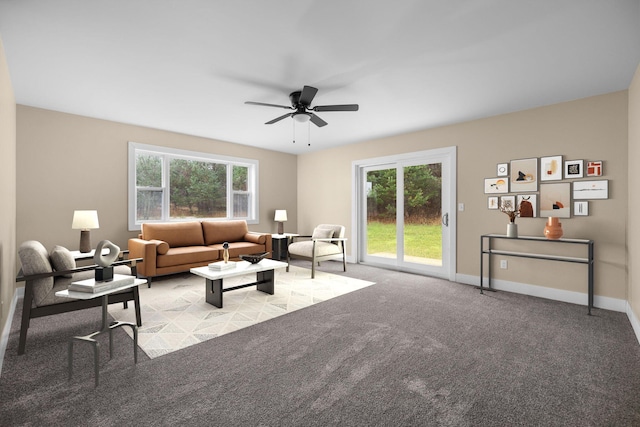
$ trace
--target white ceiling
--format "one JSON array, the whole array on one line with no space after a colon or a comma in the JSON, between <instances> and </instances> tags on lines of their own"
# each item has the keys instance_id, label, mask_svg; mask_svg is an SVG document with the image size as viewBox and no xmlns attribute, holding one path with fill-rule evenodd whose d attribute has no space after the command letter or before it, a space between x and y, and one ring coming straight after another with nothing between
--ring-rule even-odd
<instances>
[{"instance_id":1,"label":"white ceiling","mask_svg":"<svg viewBox=\"0 0 640 427\"><path fill-rule=\"evenodd\" d=\"M295 154L626 89L640 60L640 0L205 0L0 0L0 36L3 40L17 103L31 106L179 132ZM300 124L295 125L297 143L292 142L294 131L292 118L268 126L264 123L287 112L283 109L245 105L244 100L289 105L288 93L308 85L320 89L312 105L359 103L361 111L317 113L330 124L322 128Z\"/></svg>"}]
</instances>

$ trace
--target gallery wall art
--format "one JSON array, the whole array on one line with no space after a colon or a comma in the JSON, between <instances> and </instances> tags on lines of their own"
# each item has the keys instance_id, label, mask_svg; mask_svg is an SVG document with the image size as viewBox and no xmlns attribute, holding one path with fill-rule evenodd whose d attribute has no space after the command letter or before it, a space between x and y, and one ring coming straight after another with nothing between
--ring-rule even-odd
<instances>
[{"instance_id":1,"label":"gallery wall art","mask_svg":"<svg viewBox=\"0 0 640 427\"><path fill-rule=\"evenodd\" d=\"M570 218L571 188L571 183L551 183L541 184L540 189L540 216L545 217L549 217Z\"/></svg>"},{"instance_id":2,"label":"gallery wall art","mask_svg":"<svg viewBox=\"0 0 640 427\"><path fill-rule=\"evenodd\" d=\"M510 167L511 174L510 177L510 192L534 192L538 190L538 158L529 158L531 159L512 160Z\"/></svg>"}]
</instances>

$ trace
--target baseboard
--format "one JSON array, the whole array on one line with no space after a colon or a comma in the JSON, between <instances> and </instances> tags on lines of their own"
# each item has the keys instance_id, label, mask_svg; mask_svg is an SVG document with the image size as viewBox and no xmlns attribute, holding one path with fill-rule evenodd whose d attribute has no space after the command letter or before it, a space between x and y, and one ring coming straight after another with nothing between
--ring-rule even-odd
<instances>
[{"instance_id":1,"label":"baseboard","mask_svg":"<svg viewBox=\"0 0 640 427\"><path fill-rule=\"evenodd\" d=\"M10 305L9 310L7 321L3 329L2 334L0 338L0 374L1 376L4 358L4 354L5 355L13 319L18 300L24 296L24 287L20 287L15 290L14 295Z\"/></svg>"},{"instance_id":2,"label":"baseboard","mask_svg":"<svg viewBox=\"0 0 640 427\"><path fill-rule=\"evenodd\" d=\"M632 309L630 304L627 303L626 312L637 339L640 344L640 322L635 314Z\"/></svg>"},{"instance_id":3,"label":"baseboard","mask_svg":"<svg viewBox=\"0 0 640 427\"><path fill-rule=\"evenodd\" d=\"M588 302L588 294L579 292L562 290L535 285L502 280L492 279L492 287L497 290L505 291L570 303L587 306ZM623 313L627 312L627 302L626 300L594 295L594 307ZM458 282L475 286L479 286L479 277L470 275L456 274L456 281Z\"/></svg>"}]
</instances>

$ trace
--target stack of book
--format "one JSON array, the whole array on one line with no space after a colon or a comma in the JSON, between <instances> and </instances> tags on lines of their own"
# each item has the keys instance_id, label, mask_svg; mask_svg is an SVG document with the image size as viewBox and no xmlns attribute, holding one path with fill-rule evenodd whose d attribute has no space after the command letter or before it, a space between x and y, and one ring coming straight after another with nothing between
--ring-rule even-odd
<instances>
[{"instance_id":1,"label":"stack of book","mask_svg":"<svg viewBox=\"0 0 640 427\"><path fill-rule=\"evenodd\" d=\"M236 263L234 262L230 262L218 261L220 262L211 263L208 265L209 269L219 271L230 269L236 267Z\"/></svg>"},{"instance_id":2,"label":"stack of book","mask_svg":"<svg viewBox=\"0 0 640 427\"><path fill-rule=\"evenodd\" d=\"M101 282L98 282L94 279L88 279L80 281L72 282L67 290L77 292L95 293L105 291L134 283L136 277L132 276L114 274L113 280Z\"/></svg>"}]
</instances>

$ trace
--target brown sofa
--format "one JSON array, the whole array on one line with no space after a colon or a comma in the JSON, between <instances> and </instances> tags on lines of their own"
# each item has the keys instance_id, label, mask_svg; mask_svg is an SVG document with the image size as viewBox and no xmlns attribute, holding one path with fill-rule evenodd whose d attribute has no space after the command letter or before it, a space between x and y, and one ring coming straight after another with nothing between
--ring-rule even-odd
<instances>
[{"instance_id":1,"label":"brown sofa","mask_svg":"<svg viewBox=\"0 0 640 427\"><path fill-rule=\"evenodd\" d=\"M137 264L137 276L147 278L150 287L152 277L174 273L188 271L190 268L204 266L223 259L223 242L229 242L229 256L231 260L239 260L240 254L253 254L272 251L272 243L271 234L267 233L250 232L245 220L230 220L226 221L195 221L168 223L143 223L139 238L128 239L129 258L142 258L143 262Z\"/></svg>"}]
</instances>

